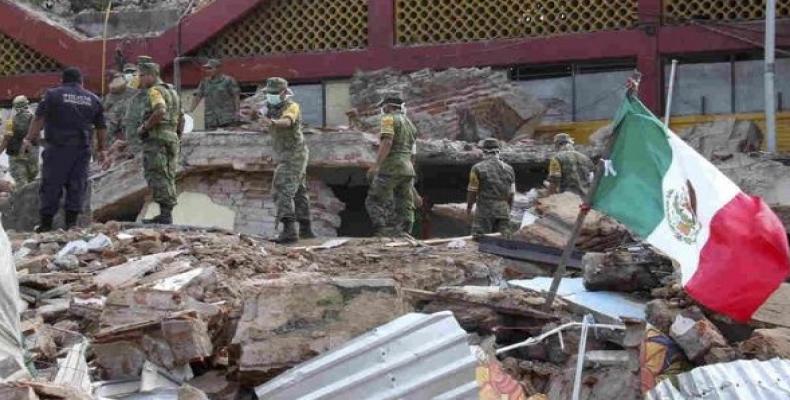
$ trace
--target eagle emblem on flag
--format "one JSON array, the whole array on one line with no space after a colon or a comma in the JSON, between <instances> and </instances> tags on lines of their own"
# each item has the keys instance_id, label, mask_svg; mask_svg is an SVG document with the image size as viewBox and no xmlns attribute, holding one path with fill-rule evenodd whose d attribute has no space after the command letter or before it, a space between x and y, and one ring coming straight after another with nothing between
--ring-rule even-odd
<instances>
[{"instance_id":1,"label":"eagle emblem on flag","mask_svg":"<svg viewBox=\"0 0 790 400\"><path fill-rule=\"evenodd\" d=\"M692 244L696 243L702 227L698 220L696 206L696 193L693 186L690 181L686 181L686 185L673 189L668 190L665 197L665 210L668 224L676 239L688 244Z\"/></svg>"}]
</instances>

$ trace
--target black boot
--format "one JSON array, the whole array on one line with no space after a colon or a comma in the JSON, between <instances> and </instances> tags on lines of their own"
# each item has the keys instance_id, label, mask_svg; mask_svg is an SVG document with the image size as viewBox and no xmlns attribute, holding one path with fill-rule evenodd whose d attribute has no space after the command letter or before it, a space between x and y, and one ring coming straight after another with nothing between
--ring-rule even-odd
<instances>
[{"instance_id":1,"label":"black boot","mask_svg":"<svg viewBox=\"0 0 790 400\"><path fill-rule=\"evenodd\" d=\"M53 219L54 217L50 215L40 215L40 224L33 229L37 233L41 233L48 232L52 231Z\"/></svg>"},{"instance_id":2,"label":"black boot","mask_svg":"<svg viewBox=\"0 0 790 400\"><path fill-rule=\"evenodd\" d=\"M275 243L282 244L291 244L297 242L299 239L296 229L296 225L294 221L289 221L283 220L283 229L279 236L274 241Z\"/></svg>"},{"instance_id":3,"label":"black boot","mask_svg":"<svg viewBox=\"0 0 790 400\"><path fill-rule=\"evenodd\" d=\"M74 228L77 224L79 213L80 212L70 211L66 211L65 214L65 228L66 230L70 230Z\"/></svg>"},{"instance_id":4,"label":"black boot","mask_svg":"<svg viewBox=\"0 0 790 400\"><path fill-rule=\"evenodd\" d=\"M153 218L144 220L143 221L144 224L155 224L170 225L173 223L172 218L172 207L160 206L160 214Z\"/></svg>"},{"instance_id":5,"label":"black boot","mask_svg":"<svg viewBox=\"0 0 790 400\"><path fill-rule=\"evenodd\" d=\"M311 220L299 220L299 239L312 239L316 237L312 230L311 224Z\"/></svg>"}]
</instances>

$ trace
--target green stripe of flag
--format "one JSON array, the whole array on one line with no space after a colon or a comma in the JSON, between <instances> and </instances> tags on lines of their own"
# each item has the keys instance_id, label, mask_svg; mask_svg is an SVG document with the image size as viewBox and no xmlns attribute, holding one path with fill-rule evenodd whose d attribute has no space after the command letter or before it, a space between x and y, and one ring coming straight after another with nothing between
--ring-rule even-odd
<instances>
[{"instance_id":1,"label":"green stripe of flag","mask_svg":"<svg viewBox=\"0 0 790 400\"><path fill-rule=\"evenodd\" d=\"M664 218L663 190L662 185L663 179L672 162L672 151L662 125L638 99L628 98L623 104L615 120L617 134L617 139L610 158L617 175L604 176L593 198L593 208L611 216L628 227L642 238L647 238Z\"/></svg>"}]
</instances>

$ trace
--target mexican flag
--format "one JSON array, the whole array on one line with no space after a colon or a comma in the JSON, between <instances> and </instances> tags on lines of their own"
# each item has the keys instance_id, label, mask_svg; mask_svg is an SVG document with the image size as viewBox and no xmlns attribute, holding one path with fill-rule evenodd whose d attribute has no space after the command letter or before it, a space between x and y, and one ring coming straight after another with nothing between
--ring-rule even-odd
<instances>
[{"instance_id":1,"label":"mexican flag","mask_svg":"<svg viewBox=\"0 0 790 400\"><path fill-rule=\"evenodd\" d=\"M592 207L621 222L646 241L677 261L681 268L682 284L689 295L704 306L742 322L748 321L754 313L790 274L790 255L786 233L779 219L760 198L747 195L712 164L668 129L637 99L628 96L615 118L616 141L599 187L593 197Z\"/></svg>"}]
</instances>

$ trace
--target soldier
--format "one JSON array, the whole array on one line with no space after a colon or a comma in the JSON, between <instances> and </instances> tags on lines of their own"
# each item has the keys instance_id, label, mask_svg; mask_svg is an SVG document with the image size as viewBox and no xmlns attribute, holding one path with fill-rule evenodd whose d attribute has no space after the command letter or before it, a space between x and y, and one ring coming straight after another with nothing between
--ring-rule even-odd
<instances>
[{"instance_id":1,"label":"soldier","mask_svg":"<svg viewBox=\"0 0 790 400\"><path fill-rule=\"evenodd\" d=\"M315 237L312 231L306 172L309 156L309 151L304 140L302 129L302 117L299 104L291 99L292 93L288 88L288 82L284 79L275 77L267 80L265 90L267 98L268 114L261 118L261 124L271 132L273 138L275 154L278 164L274 174L273 187L274 199L277 209L277 221L283 223L283 229L275 242L283 244L296 242L301 238L311 238ZM297 233L295 225L298 220L299 232Z\"/></svg>"},{"instance_id":2,"label":"soldier","mask_svg":"<svg viewBox=\"0 0 790 400\"><path fill-rule=\"evenodd\" d=\"M123 125L123 120L130 100L137 92L136 87L131 87L137 73L137 67L132 64L128 64L124 66L123 74L117 74L109 84L109 94L106 95L103 102L106 120L108 127L108 140L110 144L116 140L125 140Z\"/></svg>"},{"instance_id":3,"label":"soldier","mask_svg":"<svg viewBox=\"0 0 790 400\"><path fill-rule=\"evenodd\" d=\"M235 79L219 72L220 61L212 59L203 66L205 78L201 82L189 113L193 113L198 106L201 100L206 99L205 110L205 125L208 130L230 126L236 123L240 108L240 91L239 86Z\"/></svg>"},{"instance_id":4,"label":"soldier","mask_svg":"<svg viewBox=\"0 0 790 400\"><path fill-rule=\"evenodd\" d=\"M472 235L476 237L495 232L500 232L505 238L509 238L511 233L510 224L510 212L513 202L515 191L515 173L513 168L500 159L500 145L497 139L491 138L484 140L482 147L484 155L484 160L474 165L471 171L469 180L467 202L467 214L471 217L473 208L476 202L477 206L472 226Z\"/></svg>"},{"instance_id":5,"label":"soldier","mask_svg":"<svg viewBox=\"0 0 790 400\"><path fill-rule=\"evenodd\" d=\"M99 161L104 162L104 151L106 127L101 102L98 96L82 88L82 76L77 68L68 68L63 71L61 86L48 90L39 105L23 145L23 149L29 149L38 142L43 127L45 131L46 144L43 154L42 180L40 190L40 212L41 222L35 231L44 232L51 230L53 219L59 208L62 193L65 187L65 225L68 230L76 225L79 214L83 208L91 156L92 135L94 128L97 136L97 150Z\"/></svg>"},{"instance_id":6,"label":"soldier","mask_svg":"<svg viewBox=\"0 0 790 400\"><path fill-rule=\"evenodd\" d=\"M368 176L371 182L366 201L366 207L377 236L395 236L407 233L405 230L413 219L414 206L413 183L416 176L412 158L416 146L417 128L404 113L405 105L401 94L396 92L387 92L378 106L382 107L381 134L380 144L376 163L369 171ZM395 208L390 211L387 206L393 204Z\"/></svg>"},{"instance_id":7,"label":"soldier","mask_svg":"<svg viewBox=\"0 0 790 400\"><path fill-rule=\"evenodd\" d=\"M554 136L554 145L557 152L554 157L550 160L548 180L550 193L572 192L582 197L585 197L589 189L594 166L592 162L588 157L574 149L572 138L567 134L561 133Z\"/></svg>"},{"instance_id":8,"label":"soldier","mask_svg":"<svg viewBox=\"0 0 790 400\"><path fill-rule=\"evenodd\" d=\"M132 79L129 84L129 88L133 94L128 100L122 121L124 137L131 152L135 156L142 153L142 141L138 134L138 130L143 123L145 116L144 114L149 101L146 91L140 89L139 71ZM137 68L139 68L142 64L154 62L150 56L139 56Z\"/></svg>"},{"instance_id":9,"label":"soldier","mask_svg":"<svg viewBox=\"0 0 790 400\"><path fill-rule=\"evenodd\" d=\"M24 186L37 178L39 171L39 146L32 147L23 151L22 147L24 139L28 132L33 116L29 109L29 100L24 96L17 96L12 103L14 114L6 123L4 139L0 145L0 153L7 151L9 158L9 162L10 172L18 188Z\"/></svg>"},{"instance_id":10,"label":"soldier","mask_svg":"<svg viewBox=\"0 0 790 400\"><path fill-rule=\"evenodd\" d=\"M160 214L152 219L143 221L144 223L167 224L172 224L172 211L177 203L176 178L179 153L181 131L183 127L183 116L179 97L176 91L160 79L160 70L158 65L154 63L139 64L140 88L144 91L146 100L144 112L144 123L138 128L136 135L141 138L143 145L143 160L144 174L154 200L160 206Z\"/></svg>"}]
</instances>

